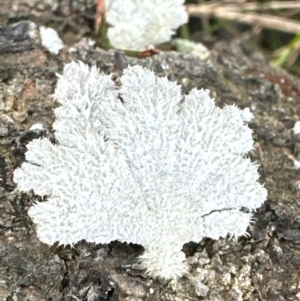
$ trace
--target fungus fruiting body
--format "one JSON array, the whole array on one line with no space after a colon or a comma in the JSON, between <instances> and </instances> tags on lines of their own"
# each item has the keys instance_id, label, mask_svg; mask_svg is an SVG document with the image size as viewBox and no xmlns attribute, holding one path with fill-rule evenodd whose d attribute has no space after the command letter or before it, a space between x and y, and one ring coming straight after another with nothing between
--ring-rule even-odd
<instances>
[{"instance_id":1,"label":"fungus fruiting body","mask_svg":"<svg viewBox=\"0 0 300 301\"><path fill-rule=\"evenodd\" d=\"M138 66L128 67L121 78L121 87L117 87L110 77L99 72L96 67L89 68L86 64L73 62L66 65L58 81L54 96L61 106L55 109L56 119L53 126L58 143L54 144L47 138L33 140L27 145L26 162L14 172L14 180L22 191L34 190L36 194L49 197L47 201L39 203L30 208L29 214L37 226L37 233L40 240L50 245L58 241L62 245L73 244L81 240L104 244L115 240L143 245L145 252L139 259L150 276L174 280L189 271L181 247L189 241L199 242L203 237L219 238L227 235L238 236L245 234L252 216L251 212L264 202L267 194L265 189L258 181L257 165L245 155L253 148L252 132L243 120L241 110L234 105L226 106L222 109L216 106L208 91L194 89L187 95L182 95L180 86L164 77L157 77L153 72Z\"/></svg>"}]
</instances>

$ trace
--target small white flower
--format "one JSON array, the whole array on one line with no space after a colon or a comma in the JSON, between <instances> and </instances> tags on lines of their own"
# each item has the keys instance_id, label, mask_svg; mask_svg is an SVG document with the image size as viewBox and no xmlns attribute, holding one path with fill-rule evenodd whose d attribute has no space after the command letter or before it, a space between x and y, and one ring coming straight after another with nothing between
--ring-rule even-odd
<instances>
[{"instance_id":1,"label":"small white flower","mask_svg":"<svg viewBox=\"0 0 300 301\"><path fill-rule=\"evenodd\" d=\"M127 0L106 0L106 20L111 27L108 30L108 37L112 46L118 49L133 50L142 51L146 50L149 46L158 44L169 41L177 28L187 22L188 16L183 4L184 0Z\"/></svg>"},{"instance_id":2,"label":"small white flower","mask_svg":"<svg viewBox=\"0 0 300 301\"><path fill-rule=\"evenodd\" d=\"M251 212L265 201L267 193L264 187L257 182L259 177L256 166L246 155L252 148L253 141L250 129L244 124L241 110L234 106L216 107L209 95L209 91L193 89L188 95L181 95L181 87L165 78L160 78L150 71L138 66L127 68L121 78L122 87L118 90L109 76L100 74L96 67L90 68L82 63L70 63L65 66L63 75L59 79L54 96L62 105L55 109L56 120L53 125L58 144L53 144L46 138L34 140L28 144L25 163L14 172L14 179L22 191L33 189L38 195L48 195L48 201L39 203L29 210L29 214L37 225L37 232L40 240L48 244L73 244L83 239L90 242L107 243L116 240L144 245L145 251L139 259L150 276L176 280L188 271L182 246L189 241L199 242L205 236L217 239L228 234L232 236L244 235L251 220ZM248 212L240 208L248 208Z\"/></svg>"}]
</instances>

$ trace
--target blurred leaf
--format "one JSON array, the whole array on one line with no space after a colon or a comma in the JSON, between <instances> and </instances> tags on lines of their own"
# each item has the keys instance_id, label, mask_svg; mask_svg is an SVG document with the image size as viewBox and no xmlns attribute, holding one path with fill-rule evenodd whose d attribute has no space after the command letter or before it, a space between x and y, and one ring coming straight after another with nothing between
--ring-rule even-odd
<instances>
[{"instance_id":1,"label":"blurred leaf","mask_svg":"<svg viewBox=\"0 0 300 301\"><path fill-rule=\"evenodd\" d=\"M292 64L294 62L298 55L298 52L300 48L300 34L298 34L291 40L292 41L278 50L274 52L276 57L272 62L272 65L277 68L280 67L281 67L289 62L289 59L294 55L292 54L297 54L295 59L294 57L292 62L290 62L290 64Z\"/></svg>"}]
</instances>

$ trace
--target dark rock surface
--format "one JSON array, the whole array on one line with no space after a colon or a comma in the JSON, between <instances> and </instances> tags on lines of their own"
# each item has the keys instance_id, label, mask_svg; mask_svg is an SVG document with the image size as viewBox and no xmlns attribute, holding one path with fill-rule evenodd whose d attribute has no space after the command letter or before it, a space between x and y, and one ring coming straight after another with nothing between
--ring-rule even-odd
<instances>
[{"instance_id":1,"label":"dark rock surface","mask_svg":"<svg viewBox=\"0 0 300 301\"><path fill-rule=\"evenodd\" d=\"M15 10L3 8L2 13L7 14L9 22L0 29L0 300L36 301L51 300L55 301L88 300L260 300L300 300L300 172L294 165L294 160L300 159L300 136L293 133L292 129L300 114L300 81L285 72L272 69L264 57L253 49L239 41L228 44L220 42L211 46L209 59L202 61L194 56L172 52L167 52L145 59L130 58L120 51L106 51L89 45L86 39L80 37L79 42L71 48L66 47L55 56L41 46L36 24L46 24L53 14L63 33L66 24L63 13L67 14L67 1L55 2L37 1L31 6L30 1L15 1L19 5ZM137 256L143 252L142 246L113 242L108 245L97 245L81 242L72 247L46 246L37 239L34 225L26 213L33 203L39 201L38 196L18 192L12 178L14 169L23 162L27 144L30 140L45 135L52 136L51 125L54 119L53 109L56 105L51 97L56 83L56 71L61 73L64 63L79 59L91 65L96 64L102 71L113 74L117 82L125 66L138 64L154 70L157 74L178 82L186 93L193 87L209 88L219 106L235 103L242 108L250 107L254 117L248 125L254 130L255 147L249 156L260 164L261 181L269 191L268 199L255 215L255 221L249 229L250 236L240 238L236 241L227 239L214 240L206 239L198 243L190 243L184 246L190 266L190 275L179 280L174 291L169 283L148 278L139 270L132 267ZM89 17L94 6L85 1L83 8L78 4L74 10L79 21L74 27L81 27L80 35L89 31ZM34 21L40 18L45 22L37 23L25 21L18 23L12 21L25 16ZM31 125L38 122L43 123L45 130L30 130ZM38 10L36 3L42 5Z\"/></svg>"}]
</instances>

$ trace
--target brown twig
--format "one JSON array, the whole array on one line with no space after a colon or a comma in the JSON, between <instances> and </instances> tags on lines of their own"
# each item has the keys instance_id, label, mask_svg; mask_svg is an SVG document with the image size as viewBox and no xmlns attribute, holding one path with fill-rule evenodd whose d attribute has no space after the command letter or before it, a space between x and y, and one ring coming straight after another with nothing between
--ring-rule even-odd
<instances>
[{"instance_id":1,"label":"brown twig","mask_svg":"<svg viewBox=\"0 0 300 301\"><path fill-rule=\"evenodd\" d=\"M97 0L96 10L95 19L95 32L97 33L99 30L101 24L104 17L105 11L105 0Z\"/></svg>"},{"instance_id":2,"label":"brown twig","mask_svg":"<svg viewBox=\"0 0 300 301\"><path fill-rule=\"evenodd\" d=\"M254 25L259 25L265 28L275 29L281 31L297 34L300 32L300 22L276 16L265 14L248 13L243 13L240 11L238 6L233 7L232 5L222 5L215 2L211 4L197 5L187 5L186 7L188 12L190 16L209 15L213 15L219 18L238 21L244 23ZM243 5L239 7L243 7Z\"/></svg>"},{"instance_id":3,"label":"brown twig","mask_svg":"<svg viewBox=\"0 0 300 301\"><path fill-rule=\"evenodd\" d=\"M297 8L300 8L300 1L270 1L272 2L262 3L257 3L259 2L252 3L248 3L238 4L239 5L241 6L243 10L267 10L269 9L274 10L289 9L293 10ZM234 3L235 7L238 5Z\"/></svg>"}]
</instances>

